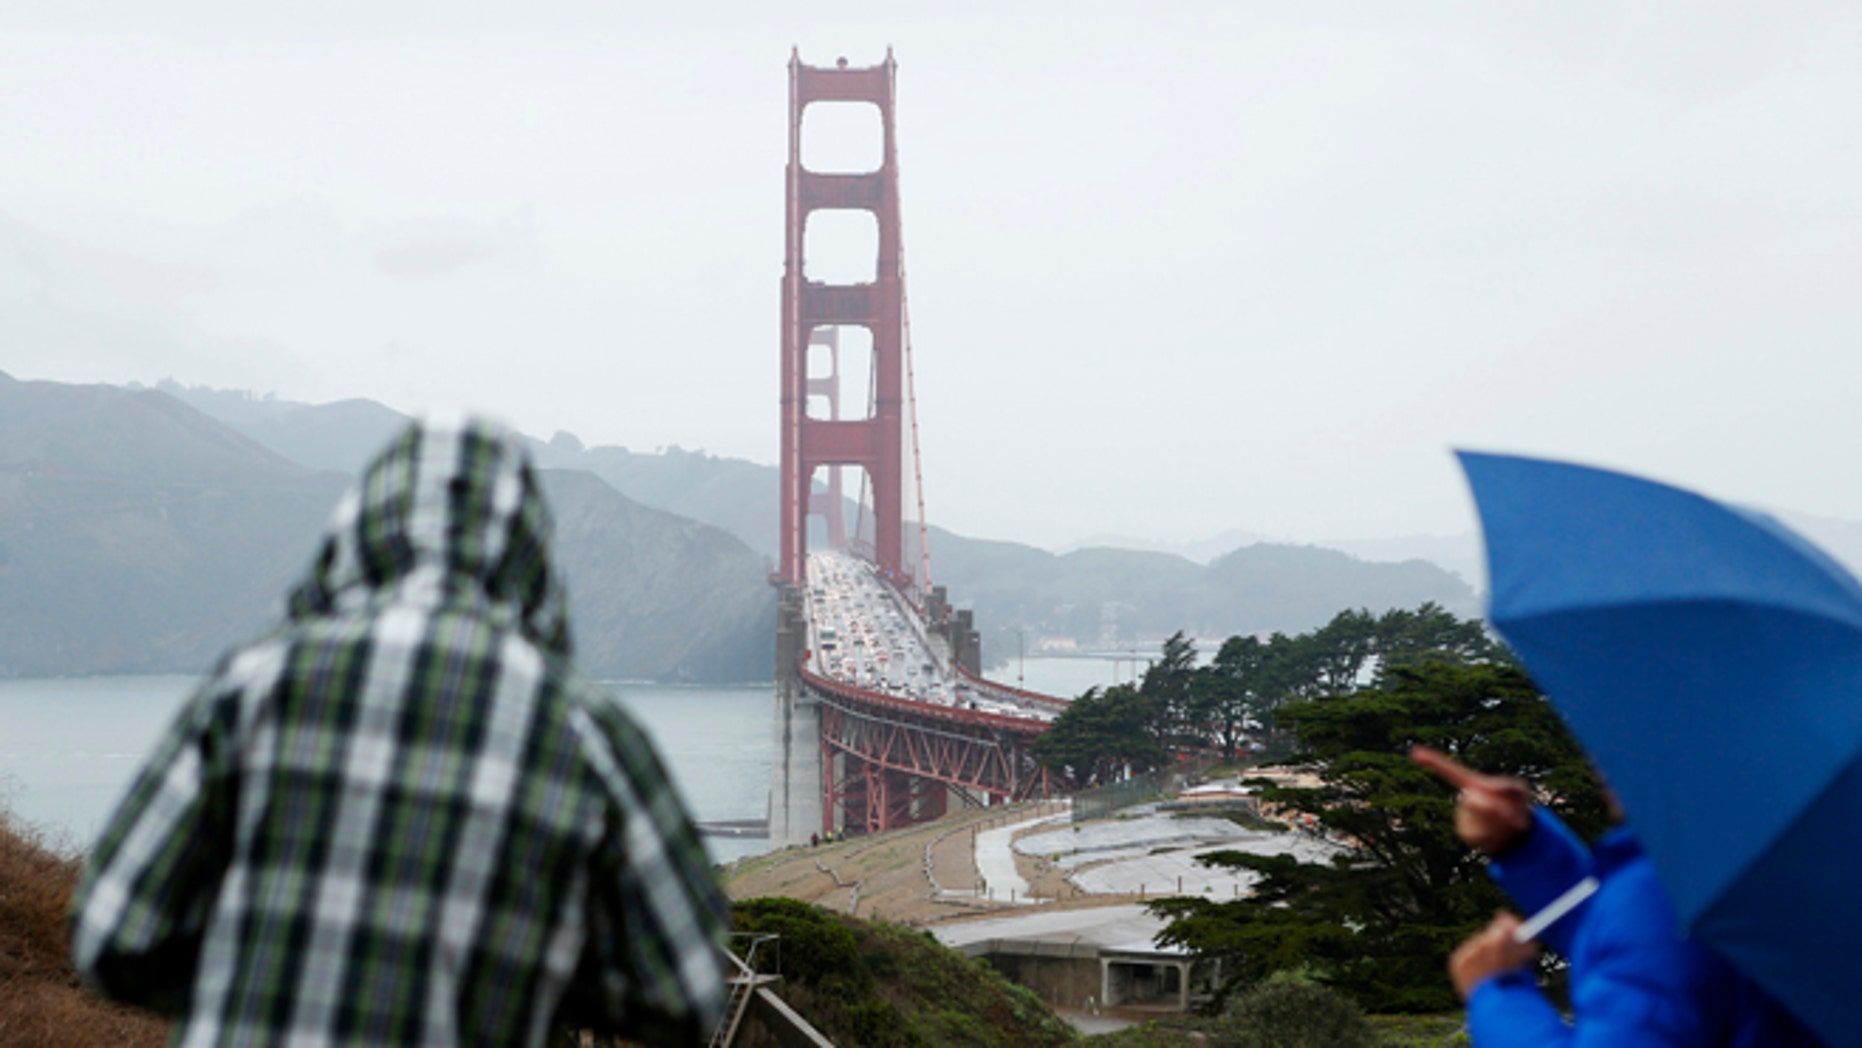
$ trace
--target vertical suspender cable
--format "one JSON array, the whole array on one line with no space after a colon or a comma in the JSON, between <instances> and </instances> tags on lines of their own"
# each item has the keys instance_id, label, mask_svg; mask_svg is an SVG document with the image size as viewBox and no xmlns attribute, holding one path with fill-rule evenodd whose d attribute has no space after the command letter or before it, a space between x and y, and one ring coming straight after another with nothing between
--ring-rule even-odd
<instances>
[{"instance_id":1,"label":"vertical suspender cable","mask_svg":"<svg viewBox=\"0 0 1862 1048\"><path fill-rule=\"evenodd\" d=\"M930 564L927 517L925 511L918 423L916 412L915 384L909 306L909 285L906 278L905 249L903 241L903 194L900 186L902 173L895 158L895 192L901 218L898 249L902 334L906 387L906 408L912 446L912 464L920 546L919 593L928 594L933 585Z\"/></svg>"},{"instance_id":2,"label":"vertical suspender cable","mask_svg":"<svg viewBox=\"0 0 1862 1048\"><path fill-rule=\"evenodd\" d=\"M932 585L928 539L928 526L925 512L919 439L909 313L909 295L905 283L903 257L904 249L901 243L901 302L904 360L906 372L907 408L912 444L914 486L920 542L920 592L928 593Z\"/></svg>"}]
</instances>

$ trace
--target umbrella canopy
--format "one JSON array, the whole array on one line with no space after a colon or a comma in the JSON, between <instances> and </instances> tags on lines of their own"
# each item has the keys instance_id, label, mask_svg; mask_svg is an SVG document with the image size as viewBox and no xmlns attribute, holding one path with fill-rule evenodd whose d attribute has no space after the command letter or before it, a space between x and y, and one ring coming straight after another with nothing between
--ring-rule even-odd
<instances>
[{"instance_id":1,"label":"umbrella canopy","mask_svg":"<svg viewBox=\"0 0 1862 1048\"><path fill-rule=\"evenodd\" d=\"M1862 994L1855 984L1862 933L1862 598L1862 586L1829 557L1770 517L1631 476L1555 462L1464 452L1460 457L1478 504L1489 558L1492 621L1569 724L1615 789L1690 934L1725 955L1834 1045L1862 1045Z\"/></svg>"}]
</instances>

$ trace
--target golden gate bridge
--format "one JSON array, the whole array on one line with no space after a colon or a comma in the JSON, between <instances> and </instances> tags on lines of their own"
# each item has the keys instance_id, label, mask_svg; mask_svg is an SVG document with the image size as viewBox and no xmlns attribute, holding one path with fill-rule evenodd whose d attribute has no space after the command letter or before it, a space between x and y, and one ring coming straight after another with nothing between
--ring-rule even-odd
<instances>
[{"instance_id":1,"label":"golden gate bridge","mask_svg":"<svg viewBox=\"0 0 1862 1048\"><path fill-rule=\"evenodd\" d=\"M976 807L1050 795L1055 785L1032 757L1032 744L1066 705L1065 700L991 682L981 675L980 646L969 612L950 608L944 588L932 584L917 441L894 117L896 64L889 49L883 64L867 67L805 65L794 51L789 64L789 155L786 170L786 247L781 289L781 448L780 563L771 580L781 591L777 629L777 740L770 803L770 835L775 846L801 843L822 832L871 833L936 818L955 803ZM871 106L878 116L879 162L869 170L811 170L803 164L804 123L810 106ZM839 284L811 279L805 255L813 217L845 212L870 214L876 228L876 258L871 280ZM842 335L862 332L871 342L864 418L842 417ZM857 519L849 528L841 469L861 471ZM811 533L822 537L826 549L810 551Z\"/></svg>"}]
</instances>

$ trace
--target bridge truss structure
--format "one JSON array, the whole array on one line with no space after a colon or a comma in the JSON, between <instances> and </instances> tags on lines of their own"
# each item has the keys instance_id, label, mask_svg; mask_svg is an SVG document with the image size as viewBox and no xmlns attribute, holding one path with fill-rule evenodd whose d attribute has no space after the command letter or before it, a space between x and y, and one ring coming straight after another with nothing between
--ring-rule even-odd
<instances>
[{"instance_id":1,"label":"bridge truss structure","mask_svg":"<svg viewBox=\"0 0 1862 1048\"><path fill-rule=\"evenodd\" d=\"M964 807L979 807L1049 796L1052 784L1048 772L1034 761L1032 743L1048 725L1045 721L972 711L955 711L915 701L850 689L815 675L807 675L820 703L820 735L823 766L837 773L823 776L823 825L851 825L872 833L942 817L954 796Z\"/></svg>"}]
</instances>

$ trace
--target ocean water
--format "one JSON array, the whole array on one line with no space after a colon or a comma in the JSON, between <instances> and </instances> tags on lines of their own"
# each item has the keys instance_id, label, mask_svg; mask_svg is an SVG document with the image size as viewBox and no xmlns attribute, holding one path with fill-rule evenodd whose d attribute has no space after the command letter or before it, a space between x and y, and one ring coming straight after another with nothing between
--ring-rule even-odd
<instances>
[{"instance_id":1,"label":"ocean water","mask_svg":"<svg viewBox=\"0 0 1862 1048\"><path fill-rule=\"evenodd\" d=\"M175 675L0 680L0 805L60 844L80 849L93 840L153 744L198 681L195 677ZM765 820L775 739L772 688L766 684L722 687L617 684L609 686L653 739L693 817L702 821ZM993 671L993 679L1070 699L1092 686L1131 680L1131 660L1032 658ZM705 835L706 845L715 861L724 862L768 850L767 839Z\"/></svg>"},{"instance_id":2,"label":"ocean water","mask_svg":"<svg viewBox=\"0 0 1862 1048\"><path fill-rule=\"evenodd\" d=\"M189 676L119 676L0 680L0 804L59 844L82 849L96 836L143 759L198 681ZM771 686L699 687L622 684L611 686L653 740L689 809L698 820L760 820L766 817L774 722ZM705 836L714 861L723 862L767 850L767 839Z\"/></svg>"},{"instance_id":3,"label":"ocean water","mask_svg":"<svg viewBox=\"0 0 1862 1048\"><path fill-rule=\"evenodd\" d=\"M1115 659L1092 657L1030 657L1020 661L1012 657L1006 664L991 669L984 675L994 682L1071 700L1093 687L1105 688L1118 683L1131 683L1142 674L1148 660L1142 657Z\"/></svg>"}]
</instances>

